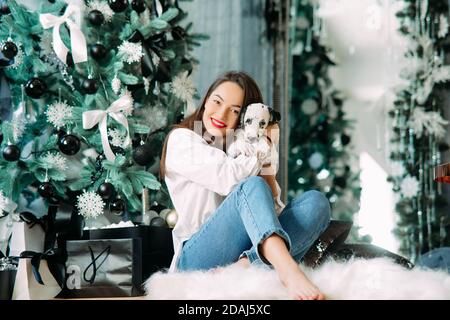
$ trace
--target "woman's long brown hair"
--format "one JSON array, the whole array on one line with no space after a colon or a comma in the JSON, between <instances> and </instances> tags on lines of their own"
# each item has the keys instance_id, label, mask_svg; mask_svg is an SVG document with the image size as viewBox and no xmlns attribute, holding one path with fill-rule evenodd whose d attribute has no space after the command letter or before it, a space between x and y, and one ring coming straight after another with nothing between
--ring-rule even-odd
<instances>
[{"instance_id":1,"label":"woman's long brown hair","mask_svg":"<svg viewBox=\"0 0 450 320\"><path fill-rule=\"evenodd\" d=\"M205 108L205 104L212 92L221 84L228 81L238 84L244 91L243 107L253 103L264 103L263 100L262 95L258 86L254 79L246 73L241 71L229 71L220 76L212 83L203 99L200 107L191 115L184 119L181 123L172 125L170 131L167 135L164 142L160 164L159 175L161 180L164 179L166 171L165 164L167 143L170 133L177 128L186 128L194 131L194 125L195 121L201 121L202 123L202 137L206 129L202 122Z\"/></svg>"}]
</instances>

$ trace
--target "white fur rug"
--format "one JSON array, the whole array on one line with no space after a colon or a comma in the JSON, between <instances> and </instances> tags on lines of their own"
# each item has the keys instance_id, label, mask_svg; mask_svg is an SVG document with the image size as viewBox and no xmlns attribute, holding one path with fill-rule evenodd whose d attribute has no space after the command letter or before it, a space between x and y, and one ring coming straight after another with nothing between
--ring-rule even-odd
<instances>
[{"instance_id":1,"label":"white fur rug","mask_svg":"<svg viewBox=\"0 0 450 320\"><path fill-rule=\"evenodd\" d=\"M378 258L369 260L357 259L344 263L339 263L335 261L328 261L320 267L314 270L303 267L302 268L308 276L321 290L326 295L327 299L340 300L409 299L450 299L450 275L443 271L435 271L416 268L411 270L406 269L386 258ZM190 272L168 273L164 270L153 274L145 283L147 299L163 300L167 299L188 300L257 300L261 299L274 300L280 299L285 300L289 298L275 271L264 267L251 266L247 269L231 265L226 267L219 273L196 271Z\"/></svg>"}]
</instances>

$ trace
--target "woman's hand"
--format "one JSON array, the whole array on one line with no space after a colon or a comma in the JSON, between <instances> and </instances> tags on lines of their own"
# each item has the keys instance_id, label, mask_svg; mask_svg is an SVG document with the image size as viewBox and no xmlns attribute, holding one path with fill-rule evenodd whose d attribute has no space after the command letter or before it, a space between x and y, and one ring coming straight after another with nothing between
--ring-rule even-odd
<instances>
[{"instance_id":1,"label":"woman's hand","mask_svg":"<svg viewBox=\"0 0 450 320\"><path fill-rule=\"evenodd\" d=\"M278 196L278 191L276 187L276 169L271 162L263 165L261 172L257 175L265 179L272 191L273 196L276 197ZM266 135L267 141L272 148L277 148L279 141L279 127L277 123L271 125L266 128Z\"/></svg>"}]
</instances>

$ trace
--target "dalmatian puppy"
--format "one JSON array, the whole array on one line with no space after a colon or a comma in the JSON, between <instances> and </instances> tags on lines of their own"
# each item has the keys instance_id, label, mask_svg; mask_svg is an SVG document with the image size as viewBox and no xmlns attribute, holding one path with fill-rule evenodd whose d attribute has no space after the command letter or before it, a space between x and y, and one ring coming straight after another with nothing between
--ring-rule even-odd
<instances>
[{"instance_id":1,"label":"dalmatian puppy","mask_svg":"<svg viewBox=\"0 0 450 320\"><path fill-rule=\"evenodd\" d=\"M263 164L272 163L277 169L278 165L278 154L276 148L272 148L267 141L267 134L266 129L269 124L279 123L280 118L280 114L272 108L261 103L254 103L245 107L241 110L240 121L239 125L234 134L234 138L227 151L228 155L234 158L242 153L248 155L252 153L252 150L256 151Z\"/></svg>"},{"instance_id":2,"label":"dalmatian puppy","mask_svg":"<svg viewBox=\"0 0 450 320\"><path fill-rule=\"evenodd\" d=\"M233 141L227 150L227 155L235 158L242 153L248 155L252 154L256 151L258 156L262 161L262 165L272 164L268 167L261 168L261 173L267 175L275 175L278 170L278 164L279 160L277 147L279 142L279 130L271 131L270 135L272 139L272 146L268 144L267 127L280 121L280 114L272 108L260 103L256 103L246 106L241 110L240 123L234 134ZM286 205L281 200L281 188L275 180L275 188L278 196L274 197L275 210L279 216ZM272 189L272 184L269 183Z\"/></svg>"}]
</instances>

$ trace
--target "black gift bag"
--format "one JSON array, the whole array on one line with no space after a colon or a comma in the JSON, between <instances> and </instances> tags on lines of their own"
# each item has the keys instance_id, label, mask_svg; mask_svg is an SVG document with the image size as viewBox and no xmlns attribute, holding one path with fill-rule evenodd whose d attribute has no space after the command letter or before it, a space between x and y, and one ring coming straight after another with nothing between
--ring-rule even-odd
<instances>
[{"instance_id":1,"label":"black gift bag","mask_svg":"<svg viewBox=\"0 0 450 320\"><path fill-rule=\"evenodd\" d=\"M125 297L143 295L142 282L142 252L141 239L112 239L90 240L70 240L66 242L67 255L65 288L62 296L66 298L114 297Z\"/></svg>"},{"instance_id":2,"label":"black gift bag","mask_svg":"<svg viewBox=\"0 0 450 320\"><path fill-rule=\"evenodd\" d=\"M172 228L155 226L140 225L140 226L116 228L97 229L91 230L85 230L83 234L83 239L113 239L136 238L141 239L142 243L142 278L144 281L154 273L164 268L169 268L174 254L172 235Z\"/></svg>"},{"instance_id":3,"label":"black gift bag","mask_svg":"<svg viewBox=\"0 0 450 320\"><path fill-rule=\"evenodd\" d=\"M13 292L17 270L0 270L0 300L11 300Z\"/></svg>"}]
</instances>

